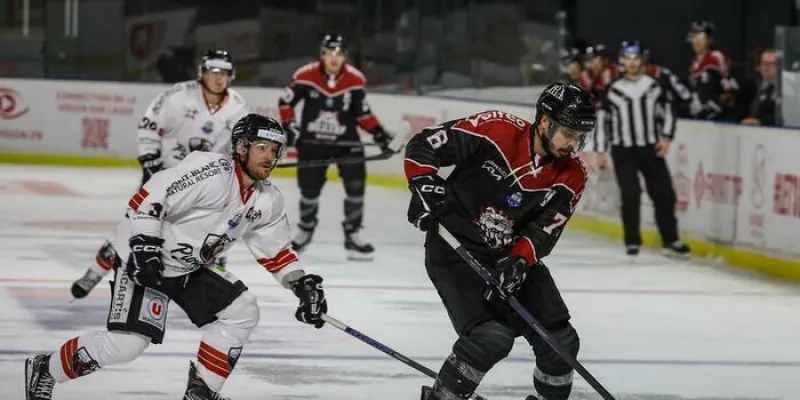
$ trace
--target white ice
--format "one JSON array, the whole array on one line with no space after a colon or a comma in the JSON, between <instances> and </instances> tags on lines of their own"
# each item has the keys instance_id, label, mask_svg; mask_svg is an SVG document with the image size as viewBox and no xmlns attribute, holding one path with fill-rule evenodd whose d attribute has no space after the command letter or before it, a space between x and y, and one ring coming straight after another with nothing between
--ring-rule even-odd
<instances>
[{"instance_id":1,"label":"white ice","mask_svg":"<svg viewBox=\"0 0 800 400\"><path fill-rule=\"evenodd\" d=\"M628 262L618 242L584 236L567 228L567 233L547 262L571 310L572 322L582 336L580 360L619 399L800 399L800 292L794 287L718 266L668 260L655 253L643 254L635 265ZM68 338L104 327L110 290L105 282L86 299L70 303L69 286L93 261L95 252L123 212L140 176L135 170L0 166L0 361L0 399L23 399L23 361L26 356L57 349ZM369 263L345 262L340 225L343 193L340 182L328 182L321 203L321 224L314 244L301 260L325 278L331 315L437 371L455 339L446 314L424 271L422 237L405 220L407 195L401 190L369 187L367 192L365 231L377 248L377 260ZM263 318L222 393L236 399L417 399L420 387L431 379L332 327L317 330L294 320L295 298L254 262L241 244L232 251L229 268L241 277L259 299ZM192 326L177 306L169 308L169 322L164 345L151 346L141 358L125 365L107 367L94 374L56 387L55 400L110 399L179 399L184 391L189 361L194 357L201 332ZM533 355L521 338L510 356L487 375L478 392L491 399L522 399L532 392ZM292 179L277 179L287 198L291 219L296 216L297 189ZM574 399L599 399L583 379L576 377Z\"/></svg>"}]
</instances>

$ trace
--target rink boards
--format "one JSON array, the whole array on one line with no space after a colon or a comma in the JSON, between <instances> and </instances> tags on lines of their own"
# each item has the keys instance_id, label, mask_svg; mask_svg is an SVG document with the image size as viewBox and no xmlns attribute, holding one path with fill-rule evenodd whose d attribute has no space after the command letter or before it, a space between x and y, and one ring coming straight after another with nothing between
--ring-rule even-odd
<instances>
[{"instance_id":1,"label":"rink boards","mask_svg":"<svg viewBox=\"0 0 800 400\"><path fill-rule=\"evenodd\" d=\"M678 198L677 209L681 230L697 256L723 260L730 265L759 271L781 278L800 281L800 175L800 167L795 150L800 144L800 131L796 130L729 125L700 121L680 120L668 158ZM136 127L149 102L165 89L167 85L100 82L0 79L0 161L9 162L103 166L136 166ZM425 127L484 110L498 109L529 119L534 115L531 105L460 100L449 98L370 94L368 100L377 116L390 131L410 135ZM585 153L591 171L590 184L580 208L569 226L601 235L621 237L621 228L618 222L619 199L613 173L592 168L592 153ZM369 184L404 188L402 156L369 165ZM236 88L261 113L276 117L278 99L285 92L274 88ZM647 194L643 192L642 212L646 245L660 246L660 240L653 229L652 206ZM294 170L280 170L279 175L292 175ZM530 99L535 98L537 88L532 88Z\"/></svg>"}]
</instances>

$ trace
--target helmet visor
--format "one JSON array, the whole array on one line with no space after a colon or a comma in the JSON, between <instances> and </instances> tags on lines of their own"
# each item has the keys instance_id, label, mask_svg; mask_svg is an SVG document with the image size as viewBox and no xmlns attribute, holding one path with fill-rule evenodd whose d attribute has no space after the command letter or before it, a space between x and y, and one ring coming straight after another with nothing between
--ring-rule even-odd
<instances>
[{"instance_id":1,"label":"helmet visor","mask_svg":"<svg viewBox=\"0 0 800 400\"><path fill-rule=\"evenodd\" d=\"M591 131L583 131L568 127L553 121L550 130L550 139L554 146L554 150L564 153L565 152L579 152L583 150L588 139Z\"/></svg>"}]
</instances>

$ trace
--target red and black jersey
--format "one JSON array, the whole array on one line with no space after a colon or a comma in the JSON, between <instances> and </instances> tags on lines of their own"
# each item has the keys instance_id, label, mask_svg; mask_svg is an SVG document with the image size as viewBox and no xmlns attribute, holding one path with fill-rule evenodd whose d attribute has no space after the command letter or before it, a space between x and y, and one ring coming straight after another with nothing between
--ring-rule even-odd
<instances>
[{"instance_id":1,"label":"red and black jersey","mask_svg":"<svg viewBox=\"0 0 800 400\"><path fill-rule=\"evenodd\" d=\"M549 254L556 243L566 223L574 211L584 191L587 175L584 165L577 155L558 159L548 163L533 152L531 126L529 122L508 113L494 110L447 122L439 126L427 128L412 138L406 146L405 173L409 180L417 176L436 173L441 167L456 166L446 182L447 210L443 223L476 257L485 262L491 262L510 253L524 257L531 264Z\"/></svg>"},{"instance_id":2,"label":"red and black jersey","mask_svg":"<svg viewBox=\"0 0 800 400\"><path fill-rule=\"evenodd\" d=\"M360 71L351 65L345 64L337 76L328 76L320 62L316 61L306 65L297 70L293 76L293 81L286 89L286 93L279 101L280 122L284 123L296 118L294 107L301 101L304 101L302 114L300 121L301 132L304 137L328 141L342 139L350 141L358 139L357 126L373 133L380 125L378 119L374 116L365 98L366 79Z\"/></svg>"},{"instance_id":3,"label":"red and black jersey","mask_svg":"<svg viewBox=\"0 0 800 400\"><path fill-rule=\"evenodd\" d=\"M696 95L699 101L703 106L701 113L695 116L701 118L713 118L718 116L723 113L725 105L724 96L729 96L731 89L728 84L729 74L729 59L721 52L717 50L712 50L706 54L701 58L695 58L692 62L689 70L690 74L689 78L691 91Z\"/></svg>"},{"instance_id":4,"label":"red and black jersey","mask_svg":"<svg viewBox=\"0 0 800 400\"><path fill-rule=\"evenodd\" d=\"M596 110L599 107L599 103L602 96L605 92L606 87L612 82L618 78L619 74L619 70L615 64L609 64L598 74L594 74L588 69L584 70L581 75L580 82L580 86L590 91L595 99Z\"/></svg>"}]
</instances>

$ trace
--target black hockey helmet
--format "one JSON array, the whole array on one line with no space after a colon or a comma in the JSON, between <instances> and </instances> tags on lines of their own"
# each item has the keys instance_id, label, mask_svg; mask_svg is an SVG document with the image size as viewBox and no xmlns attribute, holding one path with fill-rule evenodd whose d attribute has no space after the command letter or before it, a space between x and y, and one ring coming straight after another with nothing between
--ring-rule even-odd
<instances>
[{"instance_id":1,"label":"black hockey helmet","mask_svg":"<svg viewBox=\"0 0 800 400\"><path fill-rule=\"evenodd\" d=\"M547 86L540 95L536 103L537 118L533 129L538 129L542 115L547 116L550 124L542 138L548 143L559 129L579 140L579 148L575 151L581 151L585 145L588 135L594 130L596 122L596 112L594 106L594 99L590 92L574 84L560 82L556 82ZM554 156L550 151L550 145L543 146L547 152Z\"/></svg>"},{"instance_id":2,"label":"black hockey helmet","mask_svg":"<svg viewBox=\"0 0 800 400\"><path fill-rule=\"evenodd\" d=\"M346 54L347 47L345 39L343 35L336 33L328 33L322 38L320 46L320 51L330 50L331 51L339 50L341 53Z\"/></svg>"},{"instance_id":3,"label":"black hockey helmet","mask_svg":"<svg viewBox=\"0 0 800 400\"><path fill-rule=\"evenodd\" d=\"M250 113L238 120L233 126L231 140L234 154L238 153L239 150L248 148L255 140L265 140L280 144L278 155L274 161L275 165L282 157L287 146L287 138L279 122L272 118L254 113Z\"/></svg>"},{"instance_id":4,"label":"black hockey helmet","mask_svg":"<svg viewBox=\"0 0 800 400\"><path fill-rule=\"evenodd\" d=\"M202 75L207 71L227 71L230 77L231 81L235 79L235 69L233 63L233 59L227 50L220 48L215 48L211 49L207 49L198 66L198 80L202 80Z\"/></svg>"},{"instance_id":5,"label":"black hockey helmet","mask_svg":"<svg viewBox=\"0 0 800 400\"><path fill-rule=\"evenodd\" d=\"M578 63L583 68L583 59L584 55L582 51L578 48L573 48L569 49L565 49L561 50L560 54L560 58L562 69L569 65L573 63Z\"/></svg>"},{"instance_id":6,"label":"black hockey helmet","mask_svg":"<svg viewBox=\"0 0 800 400\"><path fill-rule=\"evenodd\" d=\"M709 37L709 39L714 37L715 32L716 28L714 23L710 21L696 21L692 23L689 31L688 38L690 41L693 35L702 33Z\"/></svg>"},{"instance_id":7,"label":"black hockey helmet","mask_svg":"<svg viewBox=\"0 0 800 400\"><path fill-rule=\"evenodd\" d=\"M599 57L604 58L608 58L609 56L607 48L604 44L596 44L586 48L585 55L585 60L590 60Z\"/></svg>"}]
</instances>

